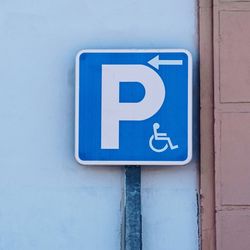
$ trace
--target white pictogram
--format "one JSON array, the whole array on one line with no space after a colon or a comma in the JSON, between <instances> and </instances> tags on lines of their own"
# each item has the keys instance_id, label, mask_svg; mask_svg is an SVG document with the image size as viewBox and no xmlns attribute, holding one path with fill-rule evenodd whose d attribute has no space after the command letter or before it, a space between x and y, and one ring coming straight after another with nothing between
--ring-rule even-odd
<instances>
[{"instance_id":1,"label":"white pictogram","mask_svg":"<svg viewBox=\"0 0 250 250\"><path fill-rule=\"evenodd\" d=\"M171 150L177 149L178 147L178 145L173 145L171 140L170 137L167 137L167 133L161 133L157 131L160 127L159 123L154 123L153 126L153 135L150 137L149 144L150 147L153 151L158 153L163 152L168 149L169 146ZM164 147L159 149L154 147L153 144L154 139L156 141L167 141L167 142Z\"/></svg>"}]
</instances>

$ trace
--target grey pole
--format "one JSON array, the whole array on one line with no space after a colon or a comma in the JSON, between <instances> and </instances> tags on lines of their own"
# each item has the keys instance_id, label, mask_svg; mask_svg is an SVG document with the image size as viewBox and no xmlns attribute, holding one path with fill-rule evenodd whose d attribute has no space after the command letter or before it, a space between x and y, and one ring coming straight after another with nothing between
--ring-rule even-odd
<instances>
[{"instance_id":1,"label":"grey pole","mask_svg":"<svg viewBox=\"0 0 250 250\"><path fill-rule=\"evenodd\" d=\"M142 250L142 230L141 207L141 166L125 166L125 181L124 204L124 212L123 225L123 229L122 250Z\"/></svg>"}]
</instances>

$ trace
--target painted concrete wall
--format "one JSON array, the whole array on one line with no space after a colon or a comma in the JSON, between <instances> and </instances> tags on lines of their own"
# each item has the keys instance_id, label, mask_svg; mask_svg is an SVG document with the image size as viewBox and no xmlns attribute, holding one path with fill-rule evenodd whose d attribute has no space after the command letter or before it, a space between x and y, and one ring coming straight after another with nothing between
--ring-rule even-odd
<instances>
[{"instance_id":1,"label":"painted concrete wall","mask_svg":"<svg viewBox=\"0 0 250 250\"><path fill-rule=\"evenodd\" d=\"M119 1L111 0L75 0L11 1L3 0L0 4L0 189L0 249L9 250L57 250L81 249L92 250L118 250L120 245L120 229L121 215L120 202L122 197L123 173L121 167L84 167L77 164L73 158L74 134L74 58L78 50L85 48L185 48L190 50L194 56L195 73L197 70L197 43L196 0ZM198 250L197 207L196 201L197 181L197 152L195 158L188 167L144 167L142 177L143 235L144 250ZM196 125L193 133L198 136L198 130ZM197 79L194 87L197 89Z\"/></svg>"}]
</instances>

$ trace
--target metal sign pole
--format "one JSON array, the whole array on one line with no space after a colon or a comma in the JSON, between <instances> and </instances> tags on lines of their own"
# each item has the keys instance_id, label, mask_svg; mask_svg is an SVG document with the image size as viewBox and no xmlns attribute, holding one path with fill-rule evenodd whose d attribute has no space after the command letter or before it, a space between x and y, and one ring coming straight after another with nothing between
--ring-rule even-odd
<instances>
[{"instance_id":1,"label":"metal sign pole","mask_svg":"<svg viewBox=\"0 0 250 250\"><path fill-rule=\"evenodd\" d=\"M125 187L124 202L125 208L124 208L123 239L123 245L122 249L127 250L142 250L142 230L141 207L141 166L125 166Z\"/></svg>"}]
</instances>

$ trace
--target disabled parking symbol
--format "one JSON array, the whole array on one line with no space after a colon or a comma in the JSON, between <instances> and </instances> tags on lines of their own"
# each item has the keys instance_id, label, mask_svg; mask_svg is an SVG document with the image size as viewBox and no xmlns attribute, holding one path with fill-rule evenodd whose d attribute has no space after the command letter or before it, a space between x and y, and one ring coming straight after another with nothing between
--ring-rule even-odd
<instances>
[{"instance_id":1,"label":"disabled parking symbol","mask_svg":"<svg viewBox=\"0 0 250 250\"><path fill-rule=\"evenodd\" d=\"M158 132L159 127L160 129L160 124L158 123L154 123L153 126L153 134L150 138L149 141L149 145L152 150L157 153L159 153L163 152L169 148L172 150L177 149L180 147L177 145L173 145L171 140L170 137L167 136L167 133L162 133ZM154 141L166 141L165 146L161 148L157 148L153 145Z\"/></svg>"}]
</instances>

